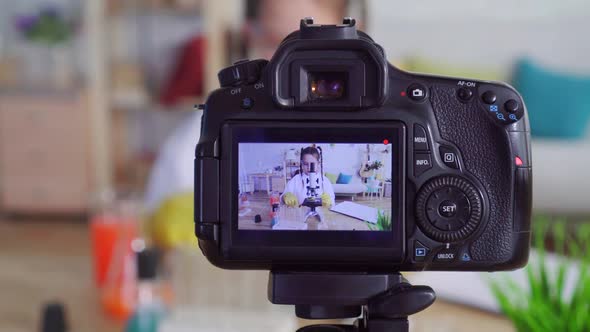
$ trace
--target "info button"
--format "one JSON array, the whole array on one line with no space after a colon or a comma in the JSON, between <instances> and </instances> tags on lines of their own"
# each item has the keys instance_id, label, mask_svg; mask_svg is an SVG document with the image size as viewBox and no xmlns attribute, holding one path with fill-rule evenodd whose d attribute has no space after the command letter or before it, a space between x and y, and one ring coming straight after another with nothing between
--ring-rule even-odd
<instances>
[{"instance_id":1,"label":"info button","mask_svg":"<svg viewBox=\"0 0 590 332\"><path fill-rule=\"evenodd\" d=\"M431 155L428 153L416 153L414 156L414 175L417 177L421 175L432 167Z\"/></svg>"}]
</instances>

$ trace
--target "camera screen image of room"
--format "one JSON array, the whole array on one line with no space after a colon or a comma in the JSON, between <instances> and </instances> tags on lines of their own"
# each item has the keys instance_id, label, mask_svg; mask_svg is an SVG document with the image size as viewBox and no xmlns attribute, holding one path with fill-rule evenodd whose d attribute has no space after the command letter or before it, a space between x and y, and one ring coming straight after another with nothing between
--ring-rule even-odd
<instances>
[{"instance_id":1,"label":"camera screen image of room","mask_svg":"<svg viewBox=\"0 0 590 332\"><path fill-rule=\"evenodd\" d=\"M305 143L239 143L239 168L238 229L243 230L350 230L386 231L391 230L392 220L392 201L391 172L392 167L391 144ZM318 204L311 204L315 200Z\"/></svg>"}]
</instances>

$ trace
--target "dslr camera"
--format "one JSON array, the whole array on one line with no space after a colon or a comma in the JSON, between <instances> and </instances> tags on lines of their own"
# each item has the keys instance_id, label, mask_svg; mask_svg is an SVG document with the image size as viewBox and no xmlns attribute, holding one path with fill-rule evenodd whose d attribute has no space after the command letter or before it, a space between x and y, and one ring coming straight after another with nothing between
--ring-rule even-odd
<instances>
[{"instance_id":1,"label":"dslr camera","mask_svg":"<svg viewBox=\"0 0 590 332\"><path fill-rule=\"evenodd\" d=\"M220 88L210 94L203 108L202 128L195 159L195 227L201 250L214 265L228 269L262 269L295 271L358 272L437 270L459 271L492 271L516 269L525 265L529 255L532 184L532 169L529 127L526 108L518 91L504 83L409 73L388 64L383 48L366 34L356 29L354 20L346 17L340 25L320 25L307 18L301 21L300 29L284 38L271 60L241 60L219 72Z\"/></svg>"}]
</instances>

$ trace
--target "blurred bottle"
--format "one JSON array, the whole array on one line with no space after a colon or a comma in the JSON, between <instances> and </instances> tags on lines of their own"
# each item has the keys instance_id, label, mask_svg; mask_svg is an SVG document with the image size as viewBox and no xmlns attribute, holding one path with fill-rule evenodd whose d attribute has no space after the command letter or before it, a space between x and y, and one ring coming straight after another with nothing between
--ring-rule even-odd
<instances>
[{"instance_id":1,"label":"blurred bottle","mask_svg":"<svg viewBox=\"0 0 590 332\"><path fill-rule=\"evenodd\" d=\"M113 193L108 192L101 195L97 210L91 219L90 226L95 272L95 281L100 290L100 299L103 309L110 317L120 320L126 319L134 309L134 296L136 288L136 274L134 252L132 248L132 242L138 237L139 219L139 209L132 199L117 199Z\"/></svg>"},{"instance_id":2,"label":"blurred bottle","mask_svg":"<svg viewBox=\"0 0 590 332\"><path fill-rule=\"evenodd\" d=\"M40 326L40 332L68 332L68 326L64 307L62 303L56 302L47 303L43 308L42 316Z\"/></svg>"},{"instance_id":3,"label":"blurred bottle","mask_svg":"<svg viewBox=\"0 0 590 332\"><path fill-rule=\"evenodd\" d=\"M157 332L166 311L162 297L163 286L157 278L159 262L161 258L159 251L152 249L145 249L137 252L137 270L138 282L136 296L136 308L126 325L125 332Z\"/></svg>"},{"instance_id":4,"label":"blurred bottle","mask_svg":"<svg viewBox=\"0 0 590 332\"><path fill-rule=\"evenodd\" d=\"M271 219L271 228L272 228L279 223L280 201L280 195L277 191L273 191L270 195L270 199L271 211L269 215Z\"/></svg>"}]
</instances>

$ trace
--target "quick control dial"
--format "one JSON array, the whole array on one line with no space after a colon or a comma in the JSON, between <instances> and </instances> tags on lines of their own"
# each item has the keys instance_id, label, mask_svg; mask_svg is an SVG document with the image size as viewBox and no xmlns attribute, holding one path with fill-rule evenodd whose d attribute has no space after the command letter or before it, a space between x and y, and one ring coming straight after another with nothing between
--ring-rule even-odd
<instances>
[{"instance_id":1,"label":"quick control dial","mask_svg":"<svg viewBox=\"0 0 590 332\"><path fill-rule=\"evenodd\" d=\"M418 194L416 202L416 213L418 226L427 236L440 242L456 242L465 239L475 231L481 220L482 214L482 199L477 189L468 180L454 176L444 176L433 179L423 186Z\"/></svg>"}]
</instances>

